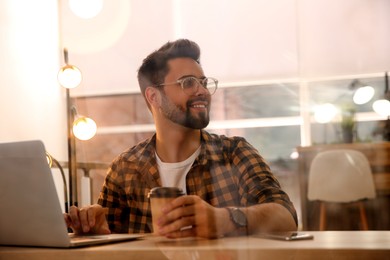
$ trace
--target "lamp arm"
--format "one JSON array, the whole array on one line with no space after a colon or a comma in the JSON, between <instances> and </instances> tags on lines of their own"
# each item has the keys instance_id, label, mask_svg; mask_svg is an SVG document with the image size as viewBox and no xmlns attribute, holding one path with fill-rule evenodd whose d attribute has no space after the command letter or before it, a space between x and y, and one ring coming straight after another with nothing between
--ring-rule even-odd
<instances>
[{"instance_id":1,"label":"lamp arm","mask_svg":"<svg viewBox=\"0 0 390 260\"><path fill-rule=\"evenodd\" d=\"M75 105L72 105L70 109L71 110L71 114L73 118L72 117L73 121L76 117L77 119L78 114L77 109Z\"/></svg>"},{"instance_id":2,"label":"lamp arm","mask_svg":"<svg viewBox=\"0 0 390 260\"><path fill-rule=\"evenodd\" d=\"M68 64L68 51L65 47L63 50L64 56L64 61L67 66Z\"/></svg>"},{"instance_id":3,"label":"lamp arm","mask_svg":"<svg viewBox=\"0 0 390 260\"><path fill-rule=\"evenodd\" d=\"M64 193L65 199L64 197L65 203L65 212L67 213L69 212L68 203L68 198L67 185L64 171L62 167L58 161L55 158L51 157L51 158L53 162L59 169L61 173L64 185Z\"/></svg>"}]
</instances>

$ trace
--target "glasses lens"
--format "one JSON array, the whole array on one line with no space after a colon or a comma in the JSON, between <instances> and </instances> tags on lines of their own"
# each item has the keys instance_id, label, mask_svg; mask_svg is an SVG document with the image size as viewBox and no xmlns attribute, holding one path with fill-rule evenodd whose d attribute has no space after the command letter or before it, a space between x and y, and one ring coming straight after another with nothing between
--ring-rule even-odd
<instances>
[{"instance_id":1,"label":"glasses lens","mask_svg":"<svg viewBox=\"0 0 390 260\"><path fill-rule=\"evenodd\" d=\"M211 95L214 94L217 88L217 80L216 80L212 78L205 78L203 81L202 85L207 89L208 89L208 90Z\"/></svg>"},{"instance_id":2,"label":"glasses lens","mask_svg":"<svg viewBox=\"0 0 390 260\"><path fill-rule=\"evenodd\" d=\"M182 82L182 86L184 90L190 89L196 87L197 83L196 79L193 77L186 77L188 78L184 78Z\"/></svg>"},{"instance_id":3,"label":"glasses lens","mask_svg":"<svg viewBox=\"0 0 390 260\"><path fill-rule=\"evenodd\" d=\"M211 95L214 94L217 88L217 82L215 79L211 78L205 78L200 80L194 77L187 77L189 78L184 78L181 83L182 87L183 90L186 94L191 95L197 92L198 90L199 85L201 85L206 89L208 90Z\"/></svg>"},{"instance_id":4,"label":"glasses lens","mask_svg":"<svg viewBox=\"0 0 390 260\"><path fill-rule=\"evenodd\" d=\"M181 85L184 92L188 95L190 95L194 94L197 90L198 83L196 78L192 77L187 77L182 80Z\"/></svg>"}]
</instances>

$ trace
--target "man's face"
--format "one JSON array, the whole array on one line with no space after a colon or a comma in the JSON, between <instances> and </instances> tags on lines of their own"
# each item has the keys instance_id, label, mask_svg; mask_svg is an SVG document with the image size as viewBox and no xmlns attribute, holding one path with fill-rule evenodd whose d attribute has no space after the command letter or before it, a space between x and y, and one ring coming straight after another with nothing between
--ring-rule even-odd
<instances>
[{"instance_id":1,"label":"man's face","mask_svg":"<svg viewBox=\"0 0 390 260\"><path fill-rule=\"evenodd\" d=\"M164 86L162 92L162 100L160 108L165 117L173 122L188 128L197 129L203 129L209 124L209 115L211 100L211 96L205 88L199 86L198 91L192 95L188 95L183 92L180 84L169 85ZM166 75L164 83L171 83L188 76L192 76L197 78L201 78L205 77L201 66L193 60L189 58L176 58L168 61L169 71L167 75Z\"/></svg>"}]
</instances>

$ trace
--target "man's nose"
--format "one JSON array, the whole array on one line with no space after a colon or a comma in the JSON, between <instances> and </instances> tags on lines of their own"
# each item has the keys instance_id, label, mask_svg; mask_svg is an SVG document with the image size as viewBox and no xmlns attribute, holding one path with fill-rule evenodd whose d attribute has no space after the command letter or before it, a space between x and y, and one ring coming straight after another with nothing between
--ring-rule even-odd
<instances>
[{"instance_id":1,"label":"man's nose","mask_svg":"<svg viewBox=\"0 0 390 260\"><path fill-rule=\"evenodd\" d=\"M199 82L195 83L197 84L197 89L195 95L199 96L200 95L210 95L210 94L208 90L206 86L205 88L202 84L202 83Z\"/></svg>"}]
</instances>

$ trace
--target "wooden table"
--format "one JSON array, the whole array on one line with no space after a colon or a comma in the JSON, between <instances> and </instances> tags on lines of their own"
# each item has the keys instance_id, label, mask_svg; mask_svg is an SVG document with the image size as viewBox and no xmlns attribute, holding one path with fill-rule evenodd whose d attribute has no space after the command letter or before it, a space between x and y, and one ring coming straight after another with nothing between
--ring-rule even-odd
<instances>
[{"instance_id":1,"label":"wooden table","mask_svg":"<svg viewBox=\"0 0 390 260\"><path fill-rule=\"evenodd\" d=\"M31 260L38 259L67 259L71 260L88 259L103 259L107 260L126 259L146 260L151 259L171 259L190 260L203 259L210 260L214 259L227 260L238 259L242 260L261 259L390 259L390 231L310 231L309 233L314 235L314 240L291 241L293 242L272 240L254 237L235 237L211 240L190 238L191 239L170 240L160 237L148 236L139 240L106 245L72 249L34 248L22 247L0 247L0 260L27 259Z\"/></svg>"},{"instance_id":2,"label":"wooden table","mask_svg":"<svg viewBox=\"0 0 390 260\"><path fill-rule=\"evenodd\" d=\"M316 145L305 147L296 147L299 154L299 173L301 197L302 229L307 230L318 230L319 224L319 213L318 204L307 199L308 176L311 163L315 156L320 152L329 150L346 149L356 150L362 152L368 158L373 173L374 183L376 188L377 196L375 200L369 200L365 202L368 218L369 229L378 230L390 230L390 142L381 142L377 143L360 143L338 144L328 144ZM351 216L346 216L341 218L339 213L344 211L336 205L332 205L333 211L338 213L339 215L333 218L329 214L328 225L331 230L346 230L357 229L351 223ZM354 212L353 208L344 210L345 213Z\"/></svg>"}]
</instances>

